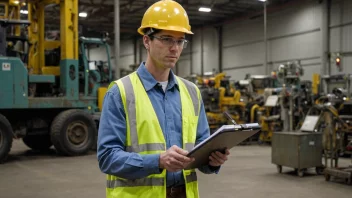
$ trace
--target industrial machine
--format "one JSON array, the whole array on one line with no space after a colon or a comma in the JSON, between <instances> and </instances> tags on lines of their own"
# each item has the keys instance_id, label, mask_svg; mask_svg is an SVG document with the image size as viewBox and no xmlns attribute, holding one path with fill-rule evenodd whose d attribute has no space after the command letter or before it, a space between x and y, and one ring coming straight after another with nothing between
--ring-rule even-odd
<instances>
[{"instance_id":1,"label":"industrial machine","mask_svg":"<svg viewBox=\"0 0 352 198\"><path fill-rule=\"evenodd\" d=\"M232 84L229 79L225 73L220 73L216 74L211 74L203 77L203 84L200 88L201 93L207 115L208 120L211 131L213 131L229 121L224 117L223 112L228 112L237 123L243 123L246 121L245 108L245 104L241 100L241 94L239 90L235 90Z\"/></svg>"},{"instance_id":2,"label":"industrial machine","mask_svg":"<svg viewBox=\"0 0 352 198\"><path fill-rule=\"evenodd\" d=\"M0 68L0 163L5 160L11 148L13 138L23 138L23 142L32 149L43 150L47 149L53 145L58 153L71 156L85 154L93 147L96 141L97 132L96 123L100 120L96 114L101 108L101 101L106 90L103 85L110 83L112 79L110 60L103 62L89 60L86 54L87 47L92 44L105 46L108 56L110 55L108 46L104 38L100 39L78 38L78 0L46 1L36 0L28 2L28 20L19 20L21 2L9 0L11 1L0 3L0 8L6 11L0 13L1 36L0 45ZM44 20L45 7L49 4L58 4L60 8L60 33L58 40L46 40L44 29ZM28 42L29 51L22 56L11 53L14 41Z\"/></svg>"},{"instance_id":3,"label":"industrial machine","mask_svg":"<svg viewBox=\"0 0 352 198\"><path fill-rule=\"evenodd\" d=\"M336 136L338 143L339 147L337 151L339 156L343 156L347 153L350 154L348 145L351 141L352 133L352 111L351 90L352 74L338 74L340 75L324 76L322 77L320 87L321 92L320 97L316 100L316 104L324 107L321 112L329 112L329 115L325 114L323 121L326 123L332 121L336 122L335 131L340 134Z\"/></svg>"},{"instance_id":4,"label":"industrial machine","mask_svg":"<svg viewBox=\"0 0 352 198\"><path fill-rule=\"evenodd\" d=\"M352 151L350 147L352 134L352 103L350 98L351 96L351 87L352 75L348 74L339 74L341 75L323 76L321 82L321 91L328 93L325 97L320 97L317 102L319 104L323 104L320 118L322 119L322 124L324 156L326 166L325 173L326 182L330 180L331 176L345 179L348 184L352 184L352 164L348 167L340 167L338 161L339 157L346 155L351 155Z\"/></svg>"},{"instance_id":5,"label":"industrial machine","mask_svg":"<svg viewBox=\"0 0 352 198\"><path fill-rule=\"evenodd\" d=\"M291 132L299 129L308 110L311 103L311 81L306 81L302 82L299 77L303 75L303 70L299 63L300 62L288 62L288 63L279 65L278 69L272 72L272 86L265 89L263 94L265 102L263 107L256 106L252 107L258 109L256 114L262 126L262 132L260 136L260 142L271 142L272 133L276 131L282 131ZM255 111L253 109L251 118L255 116Z\"/></svg>"},{"instance_id":6,"label":"industrial machine","mask_svg":"<svg viewBox=\"0 0 352 198\"><path fill-rule=\"evenodd\" d=\"M322 150L324 154L324 164L325 168L324 172L326 181L330 180L331 176L337 177L345 179L347 183L352 183L352 167L340 167L338 161L339 158L347 154L352 154L351 144L352 124L352 104L350 100L351 92L351 75L347 74L338 74L340 75L324 76L321 78L320 85L318 90L319 96L314 105L310 109L306 118L305 123L310 123L311 132L318 133L322 136ZM303 125L304 129L308 127Z\"/></svg>"},{"instance_id":7,"label":"industrial machine","mask_svg":"<svg viewBox=\"0 0 352 198\"><path fill-rule=\"evenodd\" d=\"M289 62L285 64L281 64L278 68L277 72L277 78L276 82L278 82L277 87L281 88L280 97L280 101L281 119L283 122L283 131L294 131L300 128L306 113L309 109L309 105L312 104L311 99L311 82L307 81L301 82L300 78L303 74L303 69L298 61L296 62Z\"/></svg>"},{"instance_id":8,"label":"industrial machine","mask_svg":"<svg viewBox=\"0 0 352 198\"><path fill-rule=\"evenodd\" d=\"M251 99L247 104L247 110L249 113L249 120L259 122L259 118L261 116L257 114L258 110L263 110L263 106L268 96L266 95L265 94L265 89L273 87L273 80L271 76L265 75L250 75L252 76L247 76L247 77L249 81L248 91Z\"/></svg>"},{"instance_id":9,"label":"industrial machine","mask_svg":"<svg viewBox=\"0 0 352 198\"><path fill-rule=\"evenodd\" d=\"M248 115L249 115L250 122L259 122L262 127L261 131L258 138L259 143L267 142L267 143L271 142L272 131L280 130L282 124L280 120L279 111L280 109L278 104L279 100L276 92L277 92L274 88L274 80L275 80L272 76L262 75L254 75L250 76L251 88L252 96L253 100L247 104L247 111L249 111Z\"/></svg>"}]
</instances>

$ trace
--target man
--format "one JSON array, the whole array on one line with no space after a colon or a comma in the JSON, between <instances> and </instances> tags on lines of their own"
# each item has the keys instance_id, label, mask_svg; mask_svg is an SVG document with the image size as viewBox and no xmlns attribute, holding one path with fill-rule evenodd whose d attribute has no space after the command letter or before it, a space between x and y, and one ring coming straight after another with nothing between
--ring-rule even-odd
<instances>
[{"instance_id":1,"label":"man","mask_svg":"<svg viewBox=\"0 0 352 198\"><path fill-rule=\"evenodd\" d=\"M190 29L188 17L183 7L176 2L169 0L155 2L145 13L138 32L143 35L143 42L148 54L146 62L141 64L137 71L111 84L104 100L99 130L98 143L98 158L101 171L107 174L107 198L134 198L141 197L145 198L166 197L195 198L199 197L196 173L194 169L184 169L194 160L185 156L196 144L209 137L209 128L199 90L195 85L174 75L171 70L175 65L183 49L188 44L184 34L193 34ZM209 174L218 172L220 167L227 159L230 151L226 150L225 154L214 152L209 157L209 164L198 169L204 173Z\"/></svg>"}]
</instances>

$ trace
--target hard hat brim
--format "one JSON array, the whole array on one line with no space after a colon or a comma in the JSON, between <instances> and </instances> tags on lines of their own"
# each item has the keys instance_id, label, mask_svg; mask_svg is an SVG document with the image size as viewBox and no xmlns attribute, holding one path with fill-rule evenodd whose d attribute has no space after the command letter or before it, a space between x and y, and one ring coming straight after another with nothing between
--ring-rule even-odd
<instances>
[{"instance_id":1,"label":"hard hat brim","mask_svg":"<svg viewBox=\"0 0 352 198\"><path fill-rule=\"evenodd\" d=\"M138 29L138 33L142 35L146 35L145 34L143 30L147 28L152 28L162 30L174 31L178 32L182 32L188 34L194 34L193 32L188 30L185 28L177 26L160 27L150 26L142 26Z\"/></svg>"}]
</instances>

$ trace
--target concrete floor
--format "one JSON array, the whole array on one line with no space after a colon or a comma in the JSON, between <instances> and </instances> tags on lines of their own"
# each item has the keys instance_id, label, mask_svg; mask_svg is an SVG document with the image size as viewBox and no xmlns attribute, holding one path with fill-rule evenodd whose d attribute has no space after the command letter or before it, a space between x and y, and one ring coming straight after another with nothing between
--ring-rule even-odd
<instances>
[{"instance_id":1,"label":"concrete floor","mask_svg":"<svg viewBox=\"0 0 352 198\"><path fill-rule=\"evenodd\" d=\"M304 198L330 198L334 197L345 198L351 198L352 194L352 186L347 185L340 181L326 182L323 176L319 176L315 175L314 169L310 170L308 175L302 178L297 177L293 172L291 168L283 168L283 174L278 174L275 165L271 164L271 148L268 146L255 146L239 146L231 150L231 155L229 160L222 168L218 175L209 175L199 174L200 192L201 198L224 197L251 198L255 197L266 198ZM57 157L54 151L47 153L36 153L30 150L19 140L15 141L7 163L0 165L0 198L7 198L90 198L105 197L105 175L99 171L95 153L93 151L88 155L80 157ZM350 160L343 159L341 163L346 165L350 163Z\"/></svg>"}]
</instances>

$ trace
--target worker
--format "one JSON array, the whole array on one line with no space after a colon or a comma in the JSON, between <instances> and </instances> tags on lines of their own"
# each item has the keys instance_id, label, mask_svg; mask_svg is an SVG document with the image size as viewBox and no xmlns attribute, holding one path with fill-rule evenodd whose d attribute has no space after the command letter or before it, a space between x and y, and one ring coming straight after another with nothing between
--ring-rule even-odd
<instances>
[{"instance_id":1,"label":"worker","mask_svg":"<svg viewBox=\"0 0 352 198\"><path fill-rule=\"evenodd\" d=\"M192 34L187 14L183 7L175 1L165 0L154 3L145 13L138 32L143 35L143 44L147 51L147 57L146 62L142 62L136 71L110 84L104 99L99 128L97 154L100 170L107 175L107 181L106 198L135 198L139 197L152 198L169 198L173 197L184 198L199 198L197 177L194 169L185 169L194 159L186 156L195 145L209 137L210 132L199 90L194 84L176 76L172 71L183 49L188 44L184 34ZM227 148L225 152L213 152L209 157L209 164L197 169L206 174L218 173L221 166L228 158L229 152Z\"/></svg>"}]
</instances>

